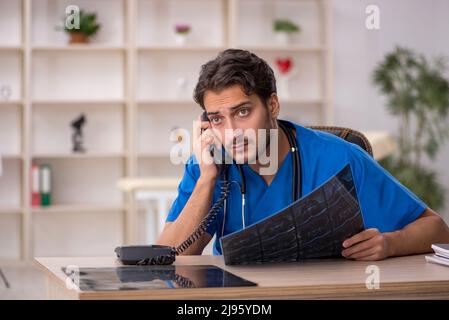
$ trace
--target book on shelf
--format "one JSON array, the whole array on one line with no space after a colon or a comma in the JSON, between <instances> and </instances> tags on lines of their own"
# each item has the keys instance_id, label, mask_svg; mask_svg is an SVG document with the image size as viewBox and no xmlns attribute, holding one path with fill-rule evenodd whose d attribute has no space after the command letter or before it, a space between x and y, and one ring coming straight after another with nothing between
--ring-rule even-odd
<instances>
[{"instance_id":1,"label":"book on shelf","mask_svg":"<svg viewBox=\"0 0 449 320\"><path fill-rule=\"evenodd\" d=\"M52 189L51 180L51 166L47 164L37 165L33 163L31 170L31 204L33 207L46 206L51 206L51 187Z\"/></svg>"},{"instance_id":2,"label":"book on shelf","mask_svg":"<svg viewBox=\"0 0 449 320\"><path fill-rule=\"evenodd\" d=\"M39 175L39 166L34 164L33 163L31 170L31 205L34 207L40 206L41 202L40 196Z\"/></svg>"}]
</instances>

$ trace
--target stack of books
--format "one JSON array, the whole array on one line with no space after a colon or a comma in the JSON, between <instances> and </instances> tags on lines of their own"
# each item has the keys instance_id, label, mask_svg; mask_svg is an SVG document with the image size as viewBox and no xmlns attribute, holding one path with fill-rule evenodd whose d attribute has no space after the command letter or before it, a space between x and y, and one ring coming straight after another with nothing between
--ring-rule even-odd
<instances>
[{"instance_id":1,"label":"stack of books","mask_svg":"<svg viewBox=\"0 0 449 320\"><path fill-rule=\"evenodd\" d=\"M449 266L449 244L434 244L431 246L435 253L434 255L425 257L427 262L440 264L442 265Z\"/></svg>"}]
</instances>

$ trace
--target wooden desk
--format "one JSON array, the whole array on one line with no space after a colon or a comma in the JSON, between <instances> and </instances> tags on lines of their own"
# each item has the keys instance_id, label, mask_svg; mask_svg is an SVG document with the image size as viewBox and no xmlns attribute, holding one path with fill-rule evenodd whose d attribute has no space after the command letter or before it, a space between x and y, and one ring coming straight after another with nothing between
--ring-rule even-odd
<instances>
[{"instance_id":1,"label":"wooden desk","mask_svg":"<svg viewBox=\"0 0 449 320\"><path fill-rule=\"evenodd\" d=\"M61 270L61 266L74 265L81 267L113 267L121 264L113 257L59 258L36 258L35 262L47 276L47 298L96 299L235 299L369 299L389 298L412 299L427 299L432 298L449 299L449 268L434 264L427 263L423 255L395 258L374 262L360 262L344 260L325 260L286 264L247 266L225 266L221 256L204 256L182 256L177 258L176 263L188 265L196 264L210 264L215 265L251 281L258 283L257 287L224 288L170 289L139 291L96 292L83 292L73 289L68 289L65 284L66 277ZM365 271L368 265L377 265L380 272L380 289L367 289L365 282L369 274Z\"/></svg>"}]
</instances>

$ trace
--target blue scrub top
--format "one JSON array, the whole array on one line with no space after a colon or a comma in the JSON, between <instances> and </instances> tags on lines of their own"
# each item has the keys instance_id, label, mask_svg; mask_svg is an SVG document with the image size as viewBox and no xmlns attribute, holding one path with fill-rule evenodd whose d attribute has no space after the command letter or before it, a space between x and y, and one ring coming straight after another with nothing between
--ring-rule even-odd
<instances>
[{"instance_id":1,"label":"blue scrub top","mask_svg":"<svg viewBox=\"0 0 449 320\"><path fill-rule=\"evenodd\" d=\"M427 207L421 200L378 164L373 158L357 145L348 142L332 134L303 127L295 124L297 142L300 150L302 183L302 195L305 196L325 182L349 163L351 167L364 221L365 228L377 228L381 232L388 232L401 229L421 215ZM262 177L247 165L243 165L243 169L246 179L246 209L245 221L246 227L277 212L292 203L292 180L293 172L292 155L290 152L281 164L271 184L267 186ZM220 237L242 229L241 204L241 195L239 185L231 182L231 190L227 200L227 210L223 235L223 207L215 222L209 226L208 233L212 235L217 234L214 246L214 254L221 254ZM178 194L165 221L169 222L176 220L192 193L200 174L200 169L194 157L191 157L185 167L184 175L178 187ZM228 168L229 181L240 182L241 178L235 164ZM220 197L220 181L218 181L214 192L213 203Z\"/></svg>"}]
</instances>

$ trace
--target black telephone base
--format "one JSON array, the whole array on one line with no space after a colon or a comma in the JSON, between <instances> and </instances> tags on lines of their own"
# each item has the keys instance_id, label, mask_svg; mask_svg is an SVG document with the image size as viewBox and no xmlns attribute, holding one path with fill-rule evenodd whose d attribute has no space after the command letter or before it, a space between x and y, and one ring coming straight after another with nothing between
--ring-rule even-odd
<instances>
[{"instance_id":1,"label":"black telephone base","mask_svg":"<svg viewBox=\"0 0 449 320\"><path fill-rule=\"evenodd\" d=\"M117 247L115 250L118 259L125 265L148 264L144 261L154 261L163 256L173 256L173 248L169 246L157 245L137 245L133 246L125 246Z\"/></svg>"}]
</instances>

